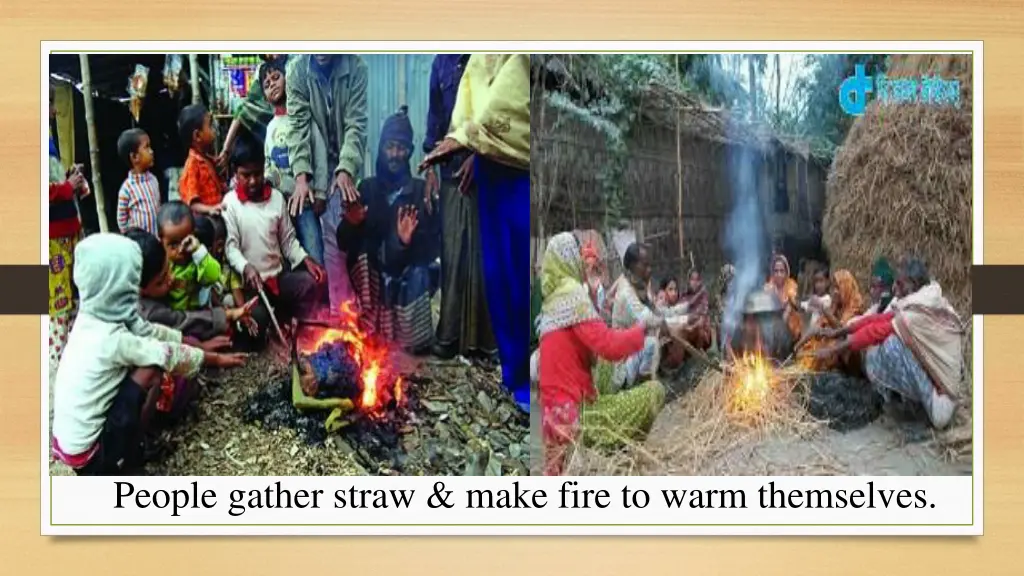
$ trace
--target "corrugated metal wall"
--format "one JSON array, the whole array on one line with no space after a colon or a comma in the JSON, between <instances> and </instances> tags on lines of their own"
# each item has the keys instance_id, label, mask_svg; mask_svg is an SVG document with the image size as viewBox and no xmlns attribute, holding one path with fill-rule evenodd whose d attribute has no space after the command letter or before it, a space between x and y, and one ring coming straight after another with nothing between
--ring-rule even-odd
<instances>
[{"instance_id":1,"label":"corrugated metal wall","mask_svg":"<svg viewBox=\"0 0 1024 576\"><path fill-rule=\"evenodd\" d=\"M395 113L402 104L408 105L410 120L413 126L415 145L412 158L413 167L423 158L422 148L429 102L429 77L434 54L363 54L363 58L368 66L368 91L367 98L368 108L367 153L364 163L364 175L372 175L381 129L387 117Z\"/></svg>"}]
</instances>

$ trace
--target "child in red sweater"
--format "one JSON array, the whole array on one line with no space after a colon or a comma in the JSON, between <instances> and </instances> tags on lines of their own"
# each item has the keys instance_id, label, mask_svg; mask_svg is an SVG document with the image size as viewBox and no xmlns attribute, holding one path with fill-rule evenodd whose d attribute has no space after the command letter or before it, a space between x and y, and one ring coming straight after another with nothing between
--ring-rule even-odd
<instances>
[{"instance_id":1,"label":"child in red sweater","mask_svg":"<svg viewBox=\"0 0 1024 576\"><path fill-rule=\"evenodd\" d=\"M540 338L539 363L540 398L545 455L544 475L561 475L569 448L581 434L606 432L609 425L617 429L612 435L620 438L648 429L664 400L664 389L655 381L622 392L600 395L594 384L592 371L597 357L615 362L642 350L647 332L660 330L665 321L654 314L646 325L641 324L625 330L609 329L598 313L583 282L583 266L580 247L574 235L566 232L554 236L548 244L542 266L541 289L544 300L538 322ZM581 424L597 423L593 430L582 429Z\"/></svg>"}]
</instances>

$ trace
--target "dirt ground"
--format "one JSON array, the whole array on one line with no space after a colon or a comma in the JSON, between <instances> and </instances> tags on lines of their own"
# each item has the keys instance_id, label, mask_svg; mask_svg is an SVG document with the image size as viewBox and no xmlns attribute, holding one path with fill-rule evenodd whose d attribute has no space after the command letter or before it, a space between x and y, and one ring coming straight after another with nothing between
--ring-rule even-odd
<instances>
[{"instance_id":1,"label":"dirt ground","mask_svg":"<svg viewBox=\"0 0 1024 576\"><path fill-rule=\"evenodd\" d=\"M910 475L971 475L971 461L960 462L946 458L927 424L900 422L886 414L865 427L847 432L839 432L823 427L808 437L791 434L772 435L757 442L736 447L719 455L706 466L707 475ZM664 453L672 447L663 444L661 431L685 424L675 404L666 408L655 423L644 447L654 454ZM669 460L663 462L666 474L671 474L674 463Z\"/></svg>"},{"instance_id":2,"label":"dirt ground","mask_svg":"<svg viewBox=\"0 0 1024 576\"><path fill-rule=\"evenodd\" d=\"M415 386L416 407L397 444L387 452L393 457L381 459L370 454L373 447L365 445L365 437L357 438L343 431L310 439L309 430L319 430L321 419L298 426L265 426L260 422L246 422L246 408L255 396L287 381L287 366L268 352L255 357L243 368L203 374L201 396L184 420L162 431L153 443L157 450L143 472L152 475L323 475L327 476L417 474L440 475L525 475L529 473L528 424L502 386L497 368L475 365L461 359L446 361L427 360L417 365L411 386ZM50 462L50 475L67 475L74 472L58 462Z\"/></svg>"},{"instance_id":3,"label":"dirt ground","mask_svg":"<svg viewBox=\"0 0 1024 576\"><path fill-rule=\"evenodd\" d=\"M824 425L750 435L746 440L719 451L700 465L696 474L709 476L726 475L971 475L970 419L961 412L954 428L942 433L935 432L927 422L906 419L888 411L868 425L846 432L839 432ZM679 374L679 381L667 383L678 395L664 407L643 444L628 447L615 454L602 453L586 448L578 448L566 468L571 475L680 475L693 474L694 463L684 461L673 453L684 453L671 444L678 435L672 432L688 425L684 403L686 395L701 372L696 366L688 366ZM533 474L540 474L539 460L542 453L539 416L532 419L534 461Z\"/></svg>"}]
</instances>

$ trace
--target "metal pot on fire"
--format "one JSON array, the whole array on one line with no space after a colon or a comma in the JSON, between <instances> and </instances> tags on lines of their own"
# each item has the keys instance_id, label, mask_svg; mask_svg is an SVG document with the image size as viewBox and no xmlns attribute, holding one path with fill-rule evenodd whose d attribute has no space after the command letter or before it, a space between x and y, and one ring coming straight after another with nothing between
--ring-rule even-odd
<instances>
[{"instance_id":1,"label":"metal pot on fire","mask_svg":"<svg viewBox=\"0 0 1024 576\"><path fill-rule=\"evenodd\" d=\"M748 353L760 353L779 361L786 359L792 353L795 342L786 324L784 316L784 306L774 293L759 288L747 296L743 312L742 322L729 340L732 352L738 356Z\"/></svg>"}]
</instances>

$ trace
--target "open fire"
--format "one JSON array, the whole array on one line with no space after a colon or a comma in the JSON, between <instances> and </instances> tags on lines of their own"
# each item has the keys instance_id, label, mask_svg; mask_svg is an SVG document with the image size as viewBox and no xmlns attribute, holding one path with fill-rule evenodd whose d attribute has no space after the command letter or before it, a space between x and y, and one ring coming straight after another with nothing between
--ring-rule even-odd
<instances>
[{"instance_id":1,"label":"open fire","mask_svg":"<svg viewBox=\"0 0 1024 576\"><path fill-rule=\"evenodd\" d=\"M405 383L392 361L393 347L378 335L369 333L360 326L358 313L353 302L349 301L342 304L340 326L328 327L307 325L297 339L296 344L303 393L312 398L351 398L361 414L372 419L381 419L390 408L402 406L405 396L403 389Z\"/></svg>"}]
</instances>

